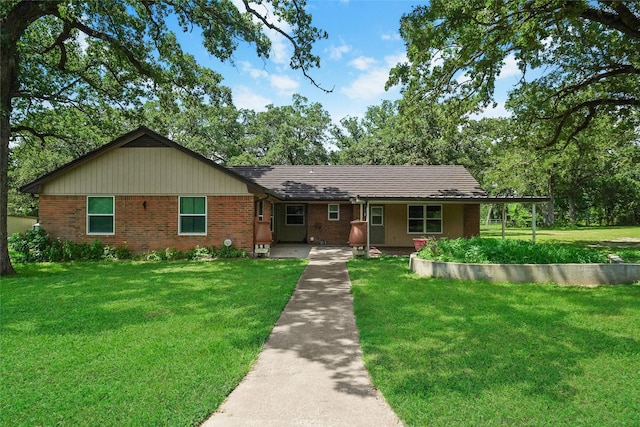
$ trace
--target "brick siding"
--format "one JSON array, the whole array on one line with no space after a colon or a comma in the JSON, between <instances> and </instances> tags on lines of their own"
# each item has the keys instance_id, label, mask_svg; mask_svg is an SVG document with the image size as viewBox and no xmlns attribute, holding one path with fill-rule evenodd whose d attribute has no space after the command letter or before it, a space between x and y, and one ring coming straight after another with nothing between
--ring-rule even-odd
<instances>
[{"instance_id":1,"label":"brick siding","mask_svg":"<svg viewBox=\"0 0 640 427\"><path fill-rule=\"evenodd\" d=\"M312 243L319 244L323 242L328 245L347 245L350 229L350 221L354 219L354 211L351 204L339 204L339 221L332 221L328 220L328 204L308 204L308 237L314 236L315 242Z\"/></svg>"},{"instance_id":2,"label":"brick siding","mask_svg":"<svg viewBox=\"0 0 640 427\"><path fill-rule=\"evenodd\" d=\"M465 204L463 210L463 237L468 238L478 236L480 235L480 204Z\"/></svg>"},{"instance_id":3,"label":"brick siding","mask_svg":"<svg viewBox=\"0 0 640 427\"><path fill-rule=\"evenodd\" d=\"M111 236L101 235L86 235L86 196L53 196L41 195L39 204L40 226L53 237L76 242L90 242L97 238L107 245L124 246L126 244L133 252L141 252L171 248L188 251L196 246L222 246L225 239L231 239L235 248L253 251L254 203L254 196L207 196L207 236L178 236L178 196L115 196L115 234Z\"/></svg>"}]
</instances>

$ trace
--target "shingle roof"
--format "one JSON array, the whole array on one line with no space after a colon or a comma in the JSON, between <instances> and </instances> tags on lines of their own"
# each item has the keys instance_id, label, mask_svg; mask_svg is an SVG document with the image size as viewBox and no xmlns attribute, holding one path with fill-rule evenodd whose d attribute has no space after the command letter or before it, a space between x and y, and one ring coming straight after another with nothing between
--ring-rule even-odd
<instances>
[{"instance_id":1,"label":"shingle roof","mask_svg":"<svg viewBox=\"0 0 640 427\"><path fill-rule=\"evenodd\" d=\"M464 167L456 165L438 166L368 166L246 166L230 167L233 171L265 188L272 190L277 197L287 200L346 200L357 197L371 199L430 199L434 200L463 199L478 199L488 197L478 183Z\"/></svg>"}]
</instances>

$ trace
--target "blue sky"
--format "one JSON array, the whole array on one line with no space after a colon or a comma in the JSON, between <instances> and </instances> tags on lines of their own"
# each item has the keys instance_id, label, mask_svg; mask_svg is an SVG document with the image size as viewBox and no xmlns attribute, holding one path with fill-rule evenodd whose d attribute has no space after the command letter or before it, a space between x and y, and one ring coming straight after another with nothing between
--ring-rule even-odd
<instances>
[{"instance_id":1,"label":"blue sky","mask_svg":"<svg viewBox=\"0 0 640 427\"><path fill-rule=\"evenodd\" d=\"M310 74L319 85L334 91L327 94L314 86L300 72L293 71L288 66L291 48L285 39L274 33L269 35L272 41L271 57L265 60L258 57L250 45L240 45L233 58L234 64L222 63L208 54L202 45L199 31L184 34L178 33L179 39L186 51L194 54L200 63L217 71L224 77L223 84L232 88L235 107L263 111L268 103L278 106L291 104L291 98L294 93L299 93L313 102L320 102L336 124L344 116L355 116L362 117L368 106L377 105L384 99L397 99L401 96L398 86L385 92L384 88L390 68L406 59L405 46L399 35L399 23L402 15L411 12L414 6L426 3L413 0L308 0L307 9L313 16L313 24L329 33L329 37L315 45L314 52L321 57L321 68L310 70ZM496 100L500 103L498 108L483 114L489 116L505 115L503 106L506 90L512 85L519 74L514 61L508 61L497 84ZM239 0L233 2L241 5Z\"/></svg>"}]
</instances>

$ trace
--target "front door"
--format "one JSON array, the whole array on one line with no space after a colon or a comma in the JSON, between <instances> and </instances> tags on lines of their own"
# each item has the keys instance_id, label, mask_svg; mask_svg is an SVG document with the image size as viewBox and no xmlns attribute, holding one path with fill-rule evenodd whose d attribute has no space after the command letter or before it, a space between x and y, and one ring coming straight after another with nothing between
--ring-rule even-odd
<instances>
[{"instance_id":1,"label":"front door","mask_svg":"<svg viewBox=\"0 0 640 427\"><path fill-rule=\"evenodd\" d=\"M277 239L279 243L306 243L307 237L307 223L306 212L307 204L294 203L290 204L276 204L276 219Z\"/></svg>"},{"instance_id":2,"label":"front door","mask_svg":"<svg viewBox=\"0 0 640 427\"><path fill-rule=\"evenodd\" d=\"M380 245L385 243L385 231L384 210L384 206L380 205L370 205L370 228L369 226L370 233L370 244L376 244Z\"/></svg>"}]
</instances>

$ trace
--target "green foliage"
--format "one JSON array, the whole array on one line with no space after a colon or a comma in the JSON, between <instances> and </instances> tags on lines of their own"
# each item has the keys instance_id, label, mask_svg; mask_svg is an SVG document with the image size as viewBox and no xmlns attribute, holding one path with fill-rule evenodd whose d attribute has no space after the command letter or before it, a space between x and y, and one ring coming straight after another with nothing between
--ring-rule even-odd
<instances>
[{"instance_id":1,"label":"green foliage","mask_svg":"<svg viewBox=\"0 0 640 427\"><path fill-rule=\"evenodd\" d=\"M120 425L191 426L203 424L248 372L292 293L305 265L303 260L248 260L240 260L194 263L101 262L64 264L19 264L19 275L0 279L2 306L0 321L0 347L2 351L0 397L0 425Z\"/></svg>"},{"instance_id":2,"label":"green foliage","mask_svg":"<svg viewBox=\"0 0 640 427\"><path fill-rule=\"evenodd\" d=\"M607 262L606 254L594 249L579 248L572 245L568 245L548 243L534 243L522 240L479 238L469 239L440 239L433 244L434 248L423 248L418 254L420 258L446 262L479 263L514 264L540 264L563 263L602 263Z\"/></svg>"},{"instance_id":3,"label":"green foliage","mask_svg":"<svg viewBox=\"0 0 640 427\"><path fill-rule=\"evenodd\" d=\"M56 239L51 239L44 229L40 229L30 230L24 234L16 233L9 238L9 245L15 256L16 261L25 263L36 262L92 261L105 260L125 260L135 258L141 258L148 261L171 261L188 259L193 260L209 260L215 258L247 258L246 251L231 247L223 247L219 249L212 247L197 247L187 252L183 252L168 247L163 251L153 251L140 255L134 255L125 243L122 247L109 246L96 239L90 243L78 243Z\"/></svg>"},{"instance_id":4,"label":"green foliage","mask_svg":"<svg viewBox=\"0 0 640 427\"><path fill-rule=\"evenodd\" d=\"M16 233L9 238L8 242L12 250L16 255L18 262L51 262L74 261L95 261L103 259L127 259L132 256L126 247L120 248L105 246L100 240L96 239L89 243L77 243L69 241L63 241L59 239L51 239L44 229L40 229L30 230L25 233Z\"/></svg>"},{"instance_id":5,"label":"green foliage","mask_svg":"<svg viewBox=\"0 0 640 427\"><path fill-rule=\"evenodd\" d=\"M348 265L354 299L354 308L365 364L375 384L406 426L429 426L594 425L607 426L640 424L640 378L640 286L605 286L593 289L534 284L501 284L422 278L408 272L406 260L389 258L384 260L350 260Z\"/></svg>"},{"instance_id":6,"label":"green foliage","mask_svg":"<svg viewBox=\"0 0 640 427\"><path fill-rule=\"evenodd\" d=\"M229 163L235 165L312 165L328 163L328 154L325 146L327 142L327 133L331 119L328 113L320 103L310 103L308 99L298 94L294 94L292 105L277 107L269 104L266 111L257 113L249 110L243 111L243 123L245 131L245 138L243 142L243 152L230 159Z\"/></svg>"},{"instance_id":7,"label":"green foliage","mask_svg":"<svg viewBox=\"0 0 640 427\"><path fill-rule=\"evenodd\" d=\"M284 36L292 45L291 68L299 70L315 84L307 71L320 65L320 58L311 51L314 43L327 37L326 33L313 26L303 0L271 0L236 4L229 1L194 0L189 2L121 0L79 2L71 0L53 1L0 1L0 21L2 36L0 40L0 101L0 187L0 211L8 212L8 188L13 187L11 211L34 211L33 201L19 196L14 190L33 172L12 170L11 184L8 177L10 141L35 145L46 151L51 169L63 161L49 146L63 140L66 147L82 153L121 132L127 123L141 123L143 101L153 101L160 112L195 111L197 106L216 105L204 114L194 114L184 120L184 126L192 125L196 128L209 119L214 124L219 117L232 117L235 111L226 109L231 104L230 91L221 87L222 75L198 65L195 57L184 53L166 22L175 20L184 32L196 27L202 30L204 48L221 61L230 60L240 41L252 44L259 56L268 57L271 45L267 32L274 31ZM202 133L188 141L200 152L210 155L236 155L233 151L220 154L220 148ZM6 220L0 226L0 275L13 273L8 255Z\"/></svg>"},{"instance_id":8,"label":"green foliage","mask_svg":"<svg viewBox=\"0 0 640 427\"><path fill-rule=\"evenodd\" d=\"M187 257L188 259L193 260L204 260L211 259L211 252L209 248L205 247L195 246L197 247L188 252Z\"/></svg>"},{"instance_id":9,"label":"green foliage","mask_svg":"<svg viewBox=\"0 0 640 427\"><path fill-rule=\"evenodd\" d=\"M405 84L403 101L410 110L416 112L434 103L444 102L453 117L476 111L492 103L495 84L506 62L514 62L524 75L511 92L512 107L519 122L528 128L531 141L538 146L561 146L573 142L574 137L591 126L595 118L611 115L628 121L640 105L638 96L640 61L640 35L637 30L640 20L640 6L639 2L541 1L432 0L428 5L417 7L402 18L400 32L407 45L408 62L397 66L392 70L389 84L400 83Z\"/></svg>"},{"instance_id":10,"label":"green foliage","mask_svg":"<svg viewBox=\"0 0 640 427\"><path fill-rule=\"evenodd\" d=\"M51 246L51 242L47 233L42 229L32 229L23 234L16 233L9 237L8 242L11 248L17 254L19 262L42 262L48 260L48 252Z\"/></svg>"}]
</instances>

